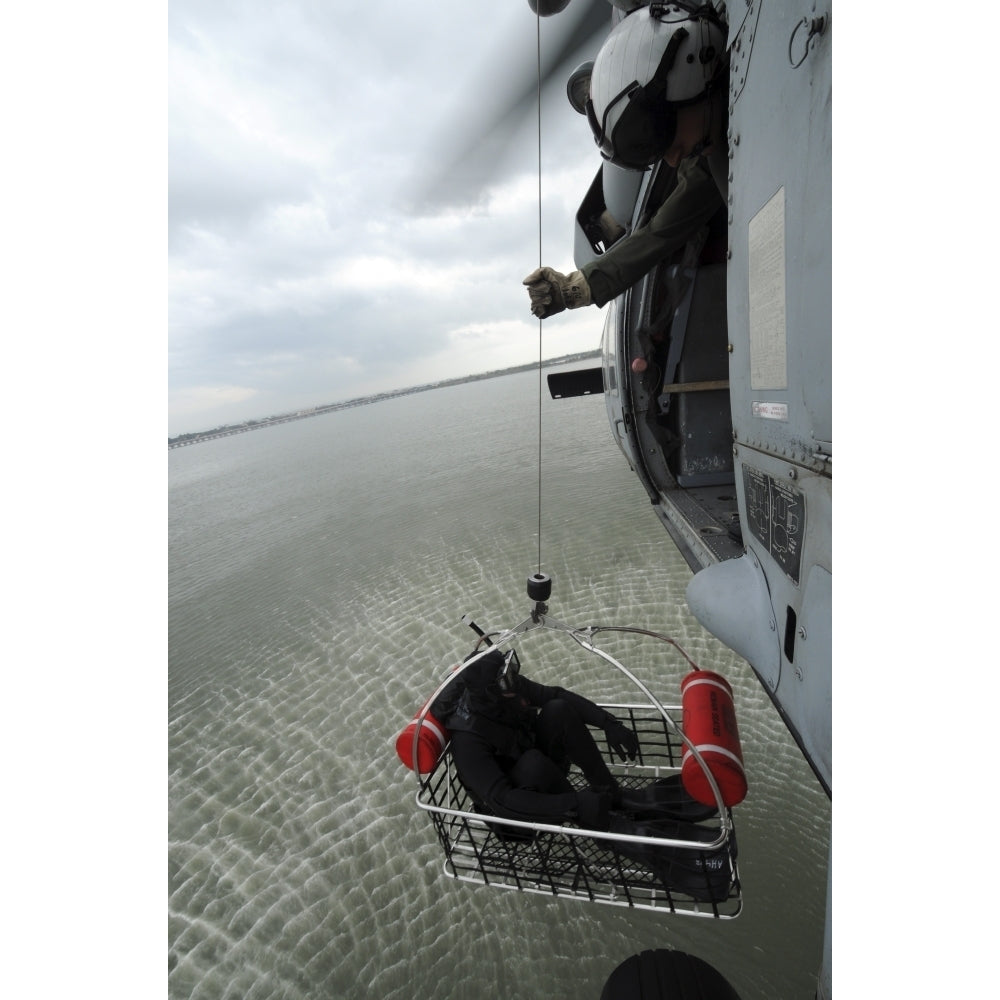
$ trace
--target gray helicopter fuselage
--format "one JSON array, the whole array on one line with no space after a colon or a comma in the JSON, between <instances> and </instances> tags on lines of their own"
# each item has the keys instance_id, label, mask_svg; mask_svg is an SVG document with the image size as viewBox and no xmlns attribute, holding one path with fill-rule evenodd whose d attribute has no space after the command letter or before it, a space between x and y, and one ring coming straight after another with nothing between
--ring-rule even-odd
<instances>
[{"instance_id":1,"label":"gray helicopter fuselage","mask_svg":"<svg viewBox=\"0 0 1000 1000\"><path fill-rule=\"evenodd\" d=\"M657 512L696 572L687 593L692 609L706 627L750 661L828 792L832 786L830 718L832 560L831 241L831 65L828 9L820 23L812 0L753 0L730 25L729 202L710 232L655 268L608 306L603 345L603 380L612 436L646 488ZM662 163L640 174L604 162L577 218L574 256L578 267L603 254L622 234L608 237L607 214L631 232L652 215L672 189L672 170Z\"/></svg>"},{"instance_id":2,"label":"gray helicopter fuselage","mask_svg":"<svg viewBox=\"0 0 1000 1000\"><path fill-rule=\"evenodd\" d=\"M608 305L603 344L603 382L612 436L643 484L661 521L693 570L687 604L704 627L749 661L827 793L832 795L832 448L831 341L832 51L830 6L810 0L736 0L726 12L729 24L728 204L705 239L660 265ZM576 220L575 256L577 268L605 252L621 236L607 225L607 212L629 233L643 223L670 192L671 171L663 162L639 175L604 162ZM829 894L825 949L817 996L831 997Z\"/></svg>"}]
</instances>

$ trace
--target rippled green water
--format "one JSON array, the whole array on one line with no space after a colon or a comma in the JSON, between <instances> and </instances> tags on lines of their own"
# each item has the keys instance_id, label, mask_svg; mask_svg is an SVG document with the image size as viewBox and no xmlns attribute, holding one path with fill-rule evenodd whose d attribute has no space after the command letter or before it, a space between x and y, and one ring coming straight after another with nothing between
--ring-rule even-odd
<instances>
[{"instance_id":1,"label":"rippled green water","mask_svg":"<svg viewBox=\"0 0 1000 1000\"><path fill-rule=\"evenodd\" d=\"M686 610L683 591L690 576L609 435L601 399L543 400L542 569L553 577L552 616L574 624L631 624L672 634L702 666L725 673L734 686L750 786L748 799L735 810L745 902L743 915L730 923L664 916L467 886L446 878L429 819L414 807L415 779L394 757L394 736L475 637L459 620L468 611L486 628L509 627L527 616L526 577L537 570L537 373L440 389L170 452L169 857L169 990L171 998L499 998L596 1000L609 973L636 950L669 946L689 951L716 965L745 999L812 997L821 948L831 808L746 664L702 630ZM546 683L564 683L597 700L621 696L620 680L604 667L548 641L522 651L525 674ZM629 664L644 682L673 694L683 670L640 653Z\"/></svg>"}]
</instances>

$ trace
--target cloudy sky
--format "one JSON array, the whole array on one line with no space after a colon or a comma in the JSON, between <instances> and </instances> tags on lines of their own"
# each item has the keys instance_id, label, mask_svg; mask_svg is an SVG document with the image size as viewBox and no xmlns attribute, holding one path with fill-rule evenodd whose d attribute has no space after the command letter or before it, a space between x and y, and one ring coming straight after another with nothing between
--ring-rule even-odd
<instances>
[{"instance_id":1,"label":"cloudy sky","mask_svg":"<svg viewBox=\"0 0 1000 1000\"><path fill-rule=\"evenodd\" d=\"M520 280L539 262L538 131L535 92L536 20L525 0L486 5L446 0L429 5L397 2L340 3L329 0L172 0L168 7L169 249L169 434L174 435L366 394L537 360L539 331ZM542 245L545 264L572 270L573 217L600 163L585 121L565 99L565 78L573 65L596 54L597 40L579 50L542 94ZM598 347L604 317L594 307L554 318L544 325L542 351L547 358ZM556 48L575 19L572 6L563 15L541 21L543 49ZM521 112L500 119L516 92L531 93Z\"/></svg>"}]
</instances>

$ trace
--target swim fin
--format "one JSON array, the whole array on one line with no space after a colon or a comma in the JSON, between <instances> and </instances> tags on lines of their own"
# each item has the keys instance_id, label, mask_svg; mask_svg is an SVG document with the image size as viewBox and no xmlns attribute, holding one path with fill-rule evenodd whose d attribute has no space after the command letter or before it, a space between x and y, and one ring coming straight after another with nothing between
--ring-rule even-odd
<instances>
[{"instance_id":1,"label":"swim fin","mask_svg":"<svg viewBox=\"0 0 1000 1000\"><path fill-rule=\"evenodd\" d=\"M657 877L668 891L680 892L702 902L722 902L728 897L730 886L730 853L728 845L705 851L696 849L698 842L708 843L716 839L717 831L684 822L666 819L639 821L615 812L611 817L610 832L657 838L691 841L691 849L626 842L614 842L615 851L627 858L640 864ZM736 859L736 844L732 841L732 859Z\"/></svg>"},{"instance_id":2,"label":"swim fin","mask_svg":"<svg viewBox=\"0 0 1000 1000\"><path fill-rule=\"evenodd\" d=\"M693 823L709 819L717 815L717 807L702 804L688 795L683 786L680 773L664 778L655 780L639 789L622 789L620 810L636 819L670 819Z\"/></svg>"}]
</instances>

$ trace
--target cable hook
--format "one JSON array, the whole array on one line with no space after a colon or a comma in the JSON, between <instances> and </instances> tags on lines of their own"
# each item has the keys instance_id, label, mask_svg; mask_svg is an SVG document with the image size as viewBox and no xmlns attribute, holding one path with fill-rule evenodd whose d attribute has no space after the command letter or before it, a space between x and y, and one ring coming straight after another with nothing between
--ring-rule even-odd
<instances>
[{"instance_id":1,"label":"cable hook","mask_svg":"<svg viewBox=\"0 0 1000 1000\"><path fill-rule=\"evenodd\" d=\"M826 27L828 19L827 14L819 17L812 18L804 17L796 24L789 39L788 56L792 68L797 68L802 65L809 53L810 43L814 36L822 34ZM796 36L802 27L808 27L808 33L805 40L802 58L795 62L792 53L793 44Z\"/></svg>"}]
</instances>

